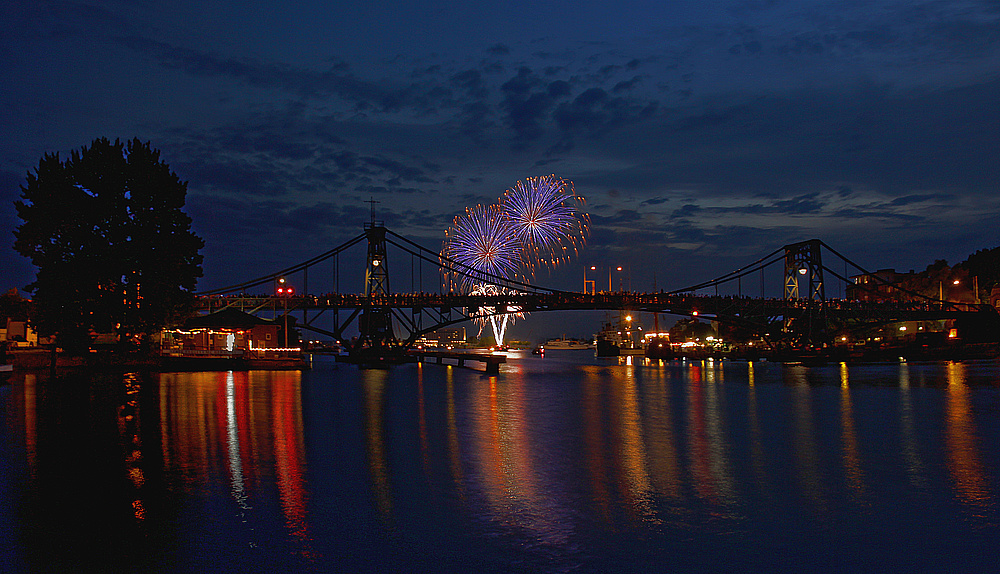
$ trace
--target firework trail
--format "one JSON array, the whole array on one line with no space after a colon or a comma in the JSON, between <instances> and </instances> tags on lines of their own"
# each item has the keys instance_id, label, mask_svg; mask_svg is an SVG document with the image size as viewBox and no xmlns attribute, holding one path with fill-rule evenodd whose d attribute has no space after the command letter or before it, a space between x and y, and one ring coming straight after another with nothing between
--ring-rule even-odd
<instances>
[{"instance_id":1,"label":"firework trail","mask_svg":"<svg viewBox=\"0 0 1000 574\"><path fill-rule=\"evenodd\" d=\"M503 345L507 326L513 324L515 318L522 318L524 314L519 307L507 306L504 313L497 313L496 307L486 307L482 309L480 314L475 317L475 321L480 327L479 335L487 324L491 325L494 335L494 339L498 345ZM471 294L476 295L490 295L513 294L513 290L488 284L482 284L475 287Z\"/></svg>"}]
</instances>

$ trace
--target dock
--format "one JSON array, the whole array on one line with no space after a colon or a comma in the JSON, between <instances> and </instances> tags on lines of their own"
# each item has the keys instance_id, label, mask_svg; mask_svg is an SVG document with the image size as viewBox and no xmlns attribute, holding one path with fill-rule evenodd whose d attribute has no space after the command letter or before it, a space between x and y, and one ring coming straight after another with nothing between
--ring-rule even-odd
<instances>
[{"instance_id":1,"label":"dock","mask_svg":"<svg viewBox=\"0 0 1000 574\"><path fill-rule=\"evenodd\" d=\"M483 363L485 367L485 373L490 374L495 374L499 373L499 365L507 361L506 355L489 353L461 352L436 350L410 350L407 354L416 357L417 362L424 363L429 359L434 359L435 364L453 364L444 360L455 361L458 367L465 367L466 361L477 361Z\"/></svg>"}]
</instances>

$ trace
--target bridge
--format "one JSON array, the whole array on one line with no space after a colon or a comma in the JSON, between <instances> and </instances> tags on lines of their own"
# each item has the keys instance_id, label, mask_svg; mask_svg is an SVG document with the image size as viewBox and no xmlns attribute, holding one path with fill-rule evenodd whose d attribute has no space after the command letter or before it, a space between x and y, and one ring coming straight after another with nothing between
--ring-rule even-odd
<instances>
[{"instance_id":1,"label":"bridge","mask_svg":"<svg viewBox=\"0 0 1000 574\"><path fill-rule=\"evenodd\" d=\"M895 321L996 320L996 310L989 306L947 301L891 286L899 295L892 300L864 301L826 298L825 276L830 275L853 285L849 279L822 263L823 249L874 282L871 288L889 284L844 257L818 239L786 245L748 265L709 281L667 292L643 293L626 291L598 292L591 287L590 292L572 292L545 288L479 271L421 246L393 232L373 219L360 235L307 261L242 283L198 294L199 309L210 312L233 307L252 313L268 310L287 319L291 312L303 313L297 326L347 342L353 332L359 333L349 346L349 354L359 362L388 362L413 346L421 336L449 325L511 314L569 310L622 310L696 316L728 323L771 341L780 339L795 346L815 345L829 340L833 330L859 332ZM783 298L718 295L720 285L736 283L771 266L783 267ZM364 293L342 293L339 288L339 255L359 244L367 245ZM411 292L394 292L389 289L389 245L411 258ZM308 294L308 269L333 258L335 290L322 294ZM416 262L428 264L441 279L437 293L413 289ZM279 287L274 295L246 295L255 287L276 285L295 273L303 273L304 294ZM463 278L497 287L494 294L471 294L462 291ZM327 327L317 325L322 316Z\"/></svg>"}]
</instances>

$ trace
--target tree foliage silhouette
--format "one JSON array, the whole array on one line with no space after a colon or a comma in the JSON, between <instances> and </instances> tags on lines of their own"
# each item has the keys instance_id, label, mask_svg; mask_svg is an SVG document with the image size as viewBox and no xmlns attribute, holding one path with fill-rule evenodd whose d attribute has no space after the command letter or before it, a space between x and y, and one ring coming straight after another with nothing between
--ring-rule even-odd
<instances>
[{"instance_id":1,"label":"tree foliage silhouette","mask_svg":"<svg viewBox=\"0 0 1000 574\"><path fill-rule=\"evenodd\" d=\"M126 143L101 138L75 152L63 162L57 154L45 154L22 188L21 200L14 203L22 223L15 231L15 251L31 259L37 270L35 281L25 288L34 295L35 314L34 322L41 336L56 335L59 346L78 352L90 344L93 332L117 332L123 338L158 331L190 304L201 267L203 241L190 230L191 218L182 211L188 186L161 160L159 151L136 138Z\"/></svg>"}]
</instances>

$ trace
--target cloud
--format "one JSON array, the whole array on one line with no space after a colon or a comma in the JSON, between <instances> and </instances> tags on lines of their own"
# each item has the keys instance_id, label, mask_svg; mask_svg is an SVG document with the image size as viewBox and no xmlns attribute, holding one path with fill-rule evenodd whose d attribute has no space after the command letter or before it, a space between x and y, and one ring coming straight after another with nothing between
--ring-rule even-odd
<instances>
[{"instance_id":1,"label":"cloud","mask_svg":"<svg viewBox=\"0 0 1000 574\"><path fill-rule=\"evenodd\" d=\"M530 68L521 67L516 75L502 85L501 89L504 94L504 99L502 106L506 111L505 124L514 131L514 146L522 146L529 142L539 139L544 133L545 129L543 123L554 103L554 98L546 91L533 92L534 88L542 83L540 79L536 77Z\"/></svg>"},{"instance_id":2,"label":"cloud","mask_svg":"<svg viewBox=\"0 0 1000 574\"><path fill-rule=\"evenodd\" d=\"M951 194L935 193L933 194L915 194L897 198L891 201L888 205L895 206L902 206L933 201L944 202L950 202L956 199L955 195Z\"/></svg>"},{"instance_id":3,"label":"cloud","mask_svg":"<svg viewBox=\"0 0 1000 574\"><path fill-rule=\"evenodd\" d=\"M925 218L884 209L878 209L855 207L849 207L834 211L830 215L835 218L854 221L871 220L895 220L911 223L925 222Z\"/></svg>"},{"instance_id":4,"label":"cloud","mask_svg":"<svg viewBox=\"0 0 1000 574\"><path fill-rule=\"evenodd\" d=\"M693 204L687 204L673 211L670 216L670 219L686 219L702 211L700 206Z\"/></svg>"},{"instance_id":5,"label":"cloud","mask_svg":"<svg viewBox=\"0 0 1000 574\"><path fill-rule=\"evenodd\" d=\"M561 104L554 113L554 117L560 129L567 134L582 132L593 136L603 134L624 124L653 116L657 110L658 105L655 101L644 104L638 103L619 97L612 97L601 88L589 88L580 94L571 102Z\"/></svg>"},{"instance_id":6,"label":"cloud","mask_svg":"<svg viewBox=\"0 0 1000 574\"><path fill-rule=\"evenodd\" d=\"M629 80L619 82L612 88L612 92L617 94L618 93L627 92L633 89L641 80L641 76L635 76Z\"/></svg>"},{"instance_id":7,"label":"cloud","mask_svg":"<svg viewBox=\"0 0 1000 574\"><path fill-rule=\"evenodd\" d=\"M816 213L821 211L825 207L826 203L817 199L819 194L818 192L806 194L787 200L775 201L770 210L775 212L789 214L801 214Z\"/></svg>"},{"instance_id":8,"label":"cloud","mask_svg":"<svg viewBox=\"0 0 1000 574\"><path fill-rule=\"evenodd\" d=\"M296 186L296 180L291 173L261 159L213 157L210 162L207 158L175 162L175 169L183 173L185 178L194 179L198 188L223 191L252 196L277 196L286 194Z\"/></svg>"},{"instance_id":9,"label":"cloud","mask_svg":"<svg viewBox=\"0 0 1000 574\"><path fill-rule=\"evenodd\" d=\"M651 198L643 201L640 205L657 205L665 203L670 201L670 198L658 197L654 197L656 198Z\"/></svg>"},{"instance_id":10,"label":"cloud","mask_svg":"<svg viewBox=\"0 0 1000 574\"><path fill-rule=\"evenodd\" d=\"M196 76L233 78L258 88L280 88L310 98L319 98L335 95L355 104L360 109L373 109L385 112L398 111L405 107L415 106L418 102L416 91L408 86L391 88L379 83L362 80L348 73L349 66L336 62L327 71L316 71L283 64L267 63L254 58L227 58L210 53L137 36L126 36L116 39L123 45L137 52L153 57L164 68L180 70Z\"/></svg>"},{"instance_id":11,"label":"cloud","mask_svg":"<svg viewBox=\"0 0 1000 574\"><path fill-rule=\"evenodd\" d=\"M614 226L632 223L643 220L643 216L638 211L629 209L617 210L612 216L603 216L591 213L589 217L592 224L596 226Z\"/></svg>"}]
</instances>

